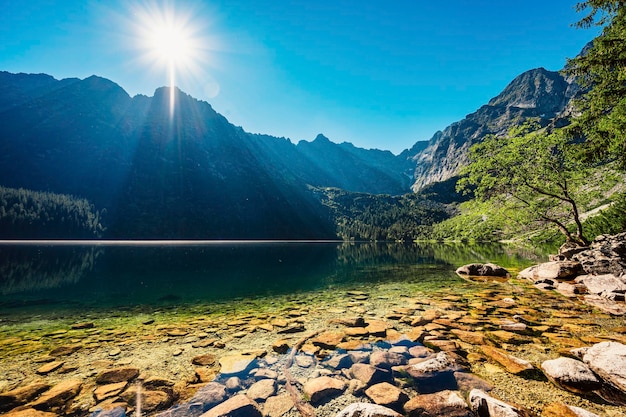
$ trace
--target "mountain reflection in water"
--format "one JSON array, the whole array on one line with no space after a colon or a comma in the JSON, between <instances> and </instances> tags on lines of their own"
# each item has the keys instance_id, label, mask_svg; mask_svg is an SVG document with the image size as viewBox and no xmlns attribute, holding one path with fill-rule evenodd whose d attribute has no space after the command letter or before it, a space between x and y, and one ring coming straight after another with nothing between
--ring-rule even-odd
<instances>
[{"instance_id":1,"label":"mountain reflection in water","mask_svg":"<svg viewBox=\"0 0 626 417\"><path fill-rule=\"evenodd\" d=\"M420 244L321 242L172 242L120 244L68 244L22 245L0 244L0 310L24 308L35 305L48 305L52 308L103 308L145 305L157 307L161 305L180 305L211 301L223 301L244 297L269 296L379 282L416 281L442 286L459 279L454 273L455 268L465 263L478 262L494 262L506 267L519 267L528 265L540 255L502 244L460 244L428 243Z\"/></svg>"}]
</instances>

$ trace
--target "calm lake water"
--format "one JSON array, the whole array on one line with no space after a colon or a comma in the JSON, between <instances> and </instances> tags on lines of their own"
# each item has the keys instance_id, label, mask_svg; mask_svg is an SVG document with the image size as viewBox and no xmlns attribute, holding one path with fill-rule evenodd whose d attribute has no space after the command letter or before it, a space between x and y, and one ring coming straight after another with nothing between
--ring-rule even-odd
<instances>
[{"instance_id":1,"label":"calm lake water","mask_svg":"<svg viewBox=\"0 0 626 417\"><path fill-rule=\"evenodd\" d=\"M536 261L542 255L499 244L415 244L375 243L312 242L137 242L133 244L0 244L0 318L26 314L46 314L80 312L91 310L144 306L155 308L217 302L253 297L267 297L311 291L331 291L377 283L420 283L426 288L448 286L462 280L453 272L459 265L472 262L494 262L513 269L522 268Z\"/></svg>"}]
</instances>

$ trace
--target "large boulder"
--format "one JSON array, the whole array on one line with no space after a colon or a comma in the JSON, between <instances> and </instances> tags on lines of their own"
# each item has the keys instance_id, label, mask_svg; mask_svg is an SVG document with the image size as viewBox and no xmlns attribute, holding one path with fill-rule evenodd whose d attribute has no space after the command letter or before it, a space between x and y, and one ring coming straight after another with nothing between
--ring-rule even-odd
<instances>
[{"instance_id":1,"label":"large boulder","mask_svg":"<svg viewBox=\"0 0 626 417\"><path fill-rule=\"evenodd\" d=\"M549 280L564 280L573 279L580 274L584 272L582 266L579 262L566 260L564 261L552 261L529 267L520 272L519 276L534 282Z\"/></svg>"},{"instance_id":2,"label":"large boulder","mask_svg":"<svg viewBox=\"0 0 626 417\"><path fill-rule=\"evenodd\" d=\"M613 400L609 399L611 402L626 403L626 345L616 342L603 342L594 345L584 352L583 360L596 375L597 375L605 382L623 395L619 395Z\"/></svg>"},{"instance_id":3,"label":"large boulder","mask_svg":"<svg viewBox=\"0 0 626 417\"><path fill-rule=\"evenodd\" d=\"M459 267L456 271L457 274L467 276L477 276L500 277L510 277L510 273L504 268L495 264L490 263L484 264L476 263L472 263L474 264L469 264Z\"/></svg>"},{"instance_id":4,"label":"large boulder","mask_svg":"<svg viewBox=\"0 0 626 417\"><path fill-rule=\"evenodd\" d=\"M569 391L583 394L598 390L601 386L601 382L586 364L580 361L570 358L563 357L545 361L540 365L547 378L555 384Z\"/></svg>"}]
</instances>

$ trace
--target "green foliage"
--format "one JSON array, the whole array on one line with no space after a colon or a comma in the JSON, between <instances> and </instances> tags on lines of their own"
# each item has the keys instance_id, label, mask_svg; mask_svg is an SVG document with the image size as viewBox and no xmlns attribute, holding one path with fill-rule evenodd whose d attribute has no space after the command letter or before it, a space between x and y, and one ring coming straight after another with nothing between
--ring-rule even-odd
<instances>
[{"instance_id":1,"label":"green foliage","mask_svg":"<svg viewBox=\"0 0 626 417\"><path fill-rule=\"evenodd\" d=\"M95 238L100 236L104 229L101 223L102 213L98 211L86 200L67 195L33 191L31 190L0 187L0 238L6 239L75 238Z\"/></svg>"},{"instance_id":2,"label":"green foliage","mask_svg":"<svg viewBox=\"0 0 626 417\"><path fill-rule=\"evenodd\" d=\"M434 202L415 194L408 194L400 196L378 195L348 192L337 188L319 188L315 189L324 205L329 208L337 228L337 236L345 240L371 240L412 241L417 239L430 237L432 225L445 219L450 216L449 210L442 204Z\"/></svg>"},{"instance_id":3,"label":"green foliage","mask_svg":"<svg viewBox=\"0 0 626 417\"><path fill-rule=\"evenodd\" d=\"M615 234L623 232L626 228L626 194L621 193L613 197L609 203L597 215L589 217L585 220L583 224L589 236L597 236L603 234Z\"/></svg>"},{"instance_id":4,"label":"green foliage","mask_svg":"<svg viewBox=\"0 0 626 417\"><path fill-rule=\"evenodd\" d=\"M586 137L586 154L590 160L603 161L615 159L620 161L622 168L626 168L626 143L624 139L626 132L626 16L625 1L591 0L577 4L578 11L588 10L588 14L579 21L577 25L583 28L598 26L603 27L602 35L594 39L592 46L581 55L568 61L566 73L575 76L578 83L588 91L576 102L580 115L574 119L568 130L573 137Z\"/></svg>"},{"instance_id":5,"label":"green foliage","mask_svg":"<svg viewBox=\"0 0 626 417\"><path fill-rule=\"evenodd\" d=\"M582 188L589 174L589 169L579 158L577 145L573 143L558 129L550 133L543 130L535 130L536 126L531 123L511 129L509 137L488 136L480 143L471 147L469 157L470 163L463 171L463 177L457 185L461 189L472 187L477 197L483 201L488 200L498 208L502 217L508 219L507 223L514 223L555 227L570 241L574 241L582 244L586 243L580 220L579 206L587 196ZM571 222L577 226L572 233L567 227Z\"/></svg>"}]
</instances>

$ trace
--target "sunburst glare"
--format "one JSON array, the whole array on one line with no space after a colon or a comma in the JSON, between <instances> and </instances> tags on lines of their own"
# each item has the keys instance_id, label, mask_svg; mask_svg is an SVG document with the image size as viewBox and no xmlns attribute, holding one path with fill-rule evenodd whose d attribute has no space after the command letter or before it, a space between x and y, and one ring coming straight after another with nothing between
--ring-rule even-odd
<instances>
[{"instance_id":1,"label":"sunburst glare","mask_svg":"<svg viewBox=\"0 0 626 417\"><path fill-rule=\"evenodd\" d=\"M157 69L162 70L167 74L167 81L170 88L170 116L173 115L175 104L175 89L178 77L182 74L192 75L200 73L201 64L206 60L208 42L203 36L202 32L203 26L198 20L194 10L188 9L176 9L170 4L145 3L133 8L134 25L139 48L142 52L141 61Z\"/></svg>"}]
</instances>

